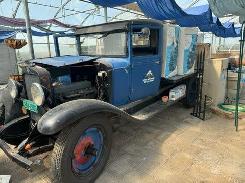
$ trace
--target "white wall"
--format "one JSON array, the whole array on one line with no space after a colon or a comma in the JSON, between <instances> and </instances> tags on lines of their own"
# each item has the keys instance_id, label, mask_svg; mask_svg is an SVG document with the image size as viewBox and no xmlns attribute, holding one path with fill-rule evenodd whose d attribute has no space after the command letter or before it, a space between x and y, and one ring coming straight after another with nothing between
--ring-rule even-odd
<instances>
[{"instance_id":1,"label":"white wall","mask_svg":"<svg viewBox=\"0 0 245 183\"><path fill-rule=\"evenodd\" d=\"M9 77L9 75L18 73L17 72L17 70L16 59L15 50L6 46L4 43L0 43L0 84L3 84L7 82Z\"/></svg>"}]
</instances>

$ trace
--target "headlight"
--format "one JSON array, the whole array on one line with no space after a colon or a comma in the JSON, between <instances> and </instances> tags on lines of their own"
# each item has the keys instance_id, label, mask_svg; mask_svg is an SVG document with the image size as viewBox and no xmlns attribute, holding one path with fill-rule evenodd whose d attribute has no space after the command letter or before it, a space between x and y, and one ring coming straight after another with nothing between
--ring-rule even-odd
<instances>
[{"instance_id":1,"label":"headlight","mask_svg":"<svg viewBox=\"0 0 245 183\"><path fill-rule=\"evenodd\" d=\"M43 104L45 100L45 95L43 89L41 85L37 83L33 83L31 87L31 93L34 104L35 103L39 106L43 105Z\"/></svg>"},{"instance_id":2,"label":"headlight","mask_svg":"<svg viewBox=\"0 0 245 183\"><path fill-rule=\"evenodd\" d=\"M16 81L11 79L10 79L8 83L8 87L7 85L9 91L12 98L15 99L17 97L18 93L18 86Z\"/></svg>"}]
</instances>

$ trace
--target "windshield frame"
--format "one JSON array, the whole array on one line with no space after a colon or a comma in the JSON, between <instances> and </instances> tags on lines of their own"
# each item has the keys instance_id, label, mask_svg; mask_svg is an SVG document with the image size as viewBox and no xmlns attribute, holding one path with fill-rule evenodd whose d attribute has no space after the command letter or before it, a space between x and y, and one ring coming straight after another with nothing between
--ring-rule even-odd
<instances>
[{"instance_id":1,"label":"windshield frame","mask_svg":"<svg viewBox=\"0 0 245 183\"><path fill-rule=\"evenodd\" d=\"M125 44L124 53L126 54L120 55L108 55L92 54L85 54L81 52L81 42L79 41L78 46L79 51L80 49L79 54L81 56L85 56L98 57L119 58L127 58L129 54L128 41L128 31L126 30L118 30L120 31L116 30L118 31L103 32L93 33L82 34L76 35L78 39L80 40L81 37L84 36L96 35L101 34L103 35L108 34L108 35L112 34L121 33L125 33Z\"/></svg>"}]
</instances>

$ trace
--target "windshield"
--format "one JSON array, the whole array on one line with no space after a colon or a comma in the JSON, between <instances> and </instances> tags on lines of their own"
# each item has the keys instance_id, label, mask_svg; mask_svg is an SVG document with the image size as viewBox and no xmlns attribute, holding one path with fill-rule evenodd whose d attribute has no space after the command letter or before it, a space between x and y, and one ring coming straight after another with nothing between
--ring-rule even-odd
<instances>
[{"instance_id":1,"label":"windshield","mask_svg":"<svg viewBox=\"0 0 245 183\"><path fill-rule=\"evenodd\" d=\"M98 34L82 35L80 36L81 48L80 46L81 51L81 55L101 56L126 56L127 51L126 46L126 32L121 32L117 33L112 33Z\"/></svg>"}]
</instances>

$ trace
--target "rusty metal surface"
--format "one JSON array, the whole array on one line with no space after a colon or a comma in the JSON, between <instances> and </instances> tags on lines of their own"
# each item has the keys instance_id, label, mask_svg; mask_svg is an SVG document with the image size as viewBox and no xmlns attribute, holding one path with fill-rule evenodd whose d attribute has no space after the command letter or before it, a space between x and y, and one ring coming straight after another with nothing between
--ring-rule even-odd
<instances>
[{"instance_id":1,"label":"rusty metal surface","mask_svg":"<svg viewBox=\"0 0 245 183\"><path fill-rule=\"evenodd\" d=\"M144 123L129 123L118 129L113 135L114 142L109 162L103 174L98 178L97 183L119 183L117 182L126 183L131 182L135 183L166 182L230 182L245 182L245 121L241 123L240 130L237 134L234 129L234 125L232 121L220 118L216 116L204 122L189 115L191 111L178 104L173 106L167 111L160 112ZM0 150L0 174L12 175L13 183L18 182L30 183L37 182L45 183L50 182L48 169L49 163L47 158L45 162L46 167L44 167L31 173L19 167L7 159ZM155 110L154 106L151 107Z\"/></svg>"}]
</instances>

